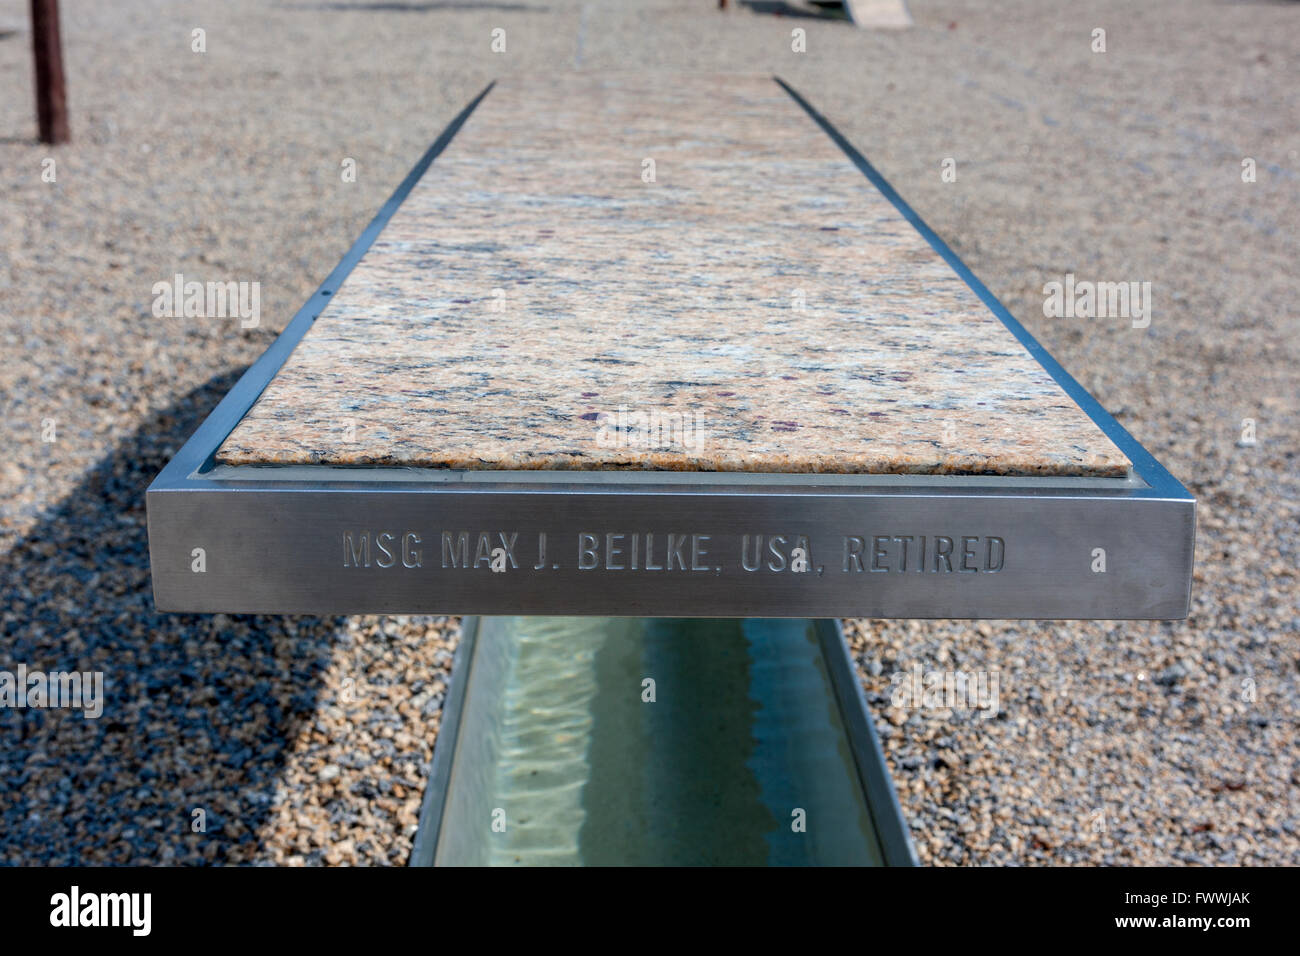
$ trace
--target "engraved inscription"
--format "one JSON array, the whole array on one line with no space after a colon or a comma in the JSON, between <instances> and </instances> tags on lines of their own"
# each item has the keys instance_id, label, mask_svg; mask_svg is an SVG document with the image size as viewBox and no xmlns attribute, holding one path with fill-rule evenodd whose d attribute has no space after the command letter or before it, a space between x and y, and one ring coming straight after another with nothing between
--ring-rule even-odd
<instances>
[{"instance_id":1,"label":"engraved inscription","mask_svg":"<svg viewBox=\"0 0 1300 956\"><path fill-rule=\"evenodd\" d=\"M363 569L424 568L424 542L437 541L435 567L449 571L481 570L497 574L522 568L533 573L575 570L582 572L642 572L788 574L822 577L827 570L853 575L902 574L994 574L1006 568L1007 540L999 535L885 534L839 535L840 567L818 565L814 555L832 555L837 543L827 537L793 533L728 535L678 531L615 531L595 529L568 534L495 530L396 530L347 529L341 532L343 568Z\"/></svg>"},{"instance_id":2,"label":"engraved inscription","mask_svg":"<svg viewBox=\"0 0 1300 956\"><path fill-rule=\"evenodd\" d=\"M609 533L580 532L578 536L577 567L581 572L599 569L609 571L718 571L721 567L710 563L709 551L712 534L665 533Z\"/></svg>"},{"instance_id":3,"label":"engraved inscription","mask_svg":"<svg viewBox=\"0 0 1300 956\"><path fill-rule=\"evenodd\" d=\"M504 552L496 558L499 569L519 567L514 552L519 533L495 532L497 541L493 542L491 533L482 530L473 537L475 542L472 563L470 557L471 531L451 532L441 531L442 568L493 568L494 552L499 551Z\"/></svg>"},{"instance_id":4,"label":"engraved inscription","mask_svg":"<svg viewBox=\"0 0 1300 956\"><path fill-rule=\"evenodd\" d=\"M1002 537L967 535L877 535L844 535L842 571L876 573L997 573L1005 566L1006 544Z\"/></svg>"},{"instance_id":5,"label":"engraved inscription","mask_svg":"<svg viewBox=\"0 0 1300 956\"><path fill-rule=\"evenodd\" d=\"M741 566L746 571L753 572L764 570L771 572L782 572L788 570L798 573L806 572L812 565L812 551L809 539L806 535L756 535L742 535L741 548Z\"/></svg>"},{"instance_id":6,"label":"engraved inscription","mask_svg":"<svg viewBox=\"0 0 1300 956\"><path fill-rule=\"evenodd\" d=\"M343 568L367 568L374 567L385 569L401 566L408 569L415 569L423 566L422 537L414 531L396 532L391 531L349 530L342 533Z\"/></svg>"}]
</instances>

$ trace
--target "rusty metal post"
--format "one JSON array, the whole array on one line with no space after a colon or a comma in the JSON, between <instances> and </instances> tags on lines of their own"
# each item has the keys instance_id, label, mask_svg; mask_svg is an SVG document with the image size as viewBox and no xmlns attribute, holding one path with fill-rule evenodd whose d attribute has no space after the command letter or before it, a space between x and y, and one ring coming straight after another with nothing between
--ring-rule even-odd
<instances>
[{"instance_id":1,"label":"rusty metal post","mask_svg":"<svg viewBox=\"0 0 1300 956\"><path fill-rule=\"evenodd\" d=\"M66 91L60 40L58 0L31 0L31 15L37 109L40 141L50 144L67 143L70 138L66 101Z\"/></svg>"}]
</instances>

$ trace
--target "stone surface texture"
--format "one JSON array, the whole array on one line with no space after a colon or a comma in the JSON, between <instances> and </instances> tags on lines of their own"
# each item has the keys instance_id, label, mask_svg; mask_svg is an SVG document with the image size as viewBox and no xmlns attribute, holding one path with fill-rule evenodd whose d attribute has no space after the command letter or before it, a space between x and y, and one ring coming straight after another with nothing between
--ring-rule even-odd
<instances>
[{"instance_id":1,"label":"stone surface texture","mask_svg":"<svg viewBox=\"0 0 1300 956\"><path fill-rule=\"evenodd\" d=\"M217 456L225 464L399 465L459 469L543 469L1118 476L1129 462L916 231L769 75L614 73L533 74L500 81L425 175Z\"/></svg>"}]
</instances>

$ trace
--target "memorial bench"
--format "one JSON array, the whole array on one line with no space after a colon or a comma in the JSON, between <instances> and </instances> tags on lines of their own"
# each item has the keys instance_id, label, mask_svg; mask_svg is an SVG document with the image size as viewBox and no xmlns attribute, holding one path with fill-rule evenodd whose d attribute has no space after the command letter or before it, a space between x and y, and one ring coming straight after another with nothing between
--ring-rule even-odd
<instances>
[{"instance_id":1,"label":"memorial bench","mask_svg":"<svg viewBox=\"0 0 1300 956\"><path fill-rule=\"evenodd\" d=\"M160 609L204 612L597 615L643 618L1181 618L1188 612L1195 510L1194 499L1054 361L827 120L784 82L767 77L575 74L505 80L484 90L437 140L334 272L153 483L147 494L154 594ZM866 802L826 813L875 820L878 847L771 850L775 861L906 862L911 856L856 679L837 633L806 621L784 635L737 623L730 635L741 661L712 670L716 681L749 680L775 659L839 702L840 724L825 733L848 735ZM511 719L500 700L527 698L526 686L507 688L525 657L564 650L509 622L469 622L464 654L484 628L513 649L495 664L458 662L418 857L433 859L441 814L502 799L479 778L475 798L447 796L462 713L481 754L462 782L500 766ZM642 720L601 699L594 670L588 704L608 724ZM440 862L488 862L490 840L471 848L441 847ZM650 622L630 637L647 654L672 639ZM607 637L589 634L591 659L619 659ZM803 640L820 647L820 662L795 658ZM646 760L659 744L644 725L639 732ZM760 784L798 773L775 765Z\"/></svg>"}]
</instances>

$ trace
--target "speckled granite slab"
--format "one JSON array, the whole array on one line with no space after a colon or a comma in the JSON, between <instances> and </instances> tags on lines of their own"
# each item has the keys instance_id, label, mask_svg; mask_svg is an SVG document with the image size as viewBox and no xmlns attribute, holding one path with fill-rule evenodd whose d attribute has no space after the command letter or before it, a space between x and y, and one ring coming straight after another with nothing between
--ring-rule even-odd
<instances>
[{"instance_id":1,"label":"speckled granite slab","mask_svg":"<svg viewBox=\"0 0 1300 956\"><path fill-rule=\"evenodd\" d=\"M402 465L460 469L592 469L1114 476L1127 474L1128 461L892 206L773 80L756 76L568 74L502 79L431 167L216 456L224 464Z\"/></svg>"}]
</instances>

